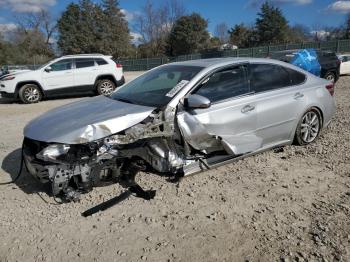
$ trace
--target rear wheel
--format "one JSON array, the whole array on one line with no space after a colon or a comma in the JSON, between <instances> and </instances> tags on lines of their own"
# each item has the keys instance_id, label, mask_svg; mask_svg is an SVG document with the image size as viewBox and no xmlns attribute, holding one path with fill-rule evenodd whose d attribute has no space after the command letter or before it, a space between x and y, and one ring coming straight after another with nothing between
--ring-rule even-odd
<instances>
[{"instance_id":1,"label":"rear wheel","mask_svg":"<svg viewBox=\"0 0 350 262\"><path fill-rule=\"evenodd\" d=\"M23 103L27 104L40 102L39 101L42 99L42 94L38 86L34 84L26 84L21 87L19 91L19 97Z\"/></svg>"},{"instance_id":2,"label":"rear wheel","mask_svg":"<svg viewBox=\"0 0 350 262\"><path fill-rule=\"evenodd\" d=\"M304 114L298 124L295 136L295 142L299 145L305 145L313 142L318 136L320 132L322 124L322 120L320 114L320 113L317 109L313 108L312 108Z\"/></svg>"},{"instance_id":3,"label":"rear wheel","mask_svg":"<svg viewBox=\"0 0 350 262\"><path fill-rule=\"evenodd\" d=\"M334 73L332 72L327 72L325 76L325 79L332 82L333 84L335 81L336 77Z\"/></svg>"},{"instance_id":4,"label":"rear wheel","mask_svg":"<svg viewBox=\"0 0 350 262\"><path fill-rule=\"evenodd\" d=\"M97 84L97 92L99 95L110 96L113 92L115 89L115 85L111 80L107 79L101 79L103 80L99 80Z\"/></svg>"}]
</instances>

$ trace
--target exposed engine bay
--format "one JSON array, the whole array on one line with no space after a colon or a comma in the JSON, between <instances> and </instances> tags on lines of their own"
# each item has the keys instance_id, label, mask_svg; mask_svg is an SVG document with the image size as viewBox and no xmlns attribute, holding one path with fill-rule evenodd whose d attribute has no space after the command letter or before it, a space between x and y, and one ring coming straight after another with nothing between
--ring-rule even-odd
<instances>
[{"instance_id":1,"label":"exposed engine bay","mask_svg":"<svg viewBox=\"0 0 350 262\"><path fill-rule=\"evenodd\" d=\"M208 168L206 161L213 151L227 154L224 150L224 145L219 137L211 136L201 129L199 123L187 123L194 128L198 125L193 131L192 137L196 137L195 141L184 139L187 126L179 126L175 108L168 107L164 110L156 109L145 119L139 123L118 133L91 142L79 144L67 144L42 142L25 137L24 142L24 160L28 171L42 182L51 184L53 196L58 196L67 201L77 201L81 193L89 192L93 187L106 183L127 181L132 184L136 183L134 179L137 172L141 170L152 169L159 173L166 174L171 174L181 177L188 174L193 173L193 168L186 168L196 166L200 170ZM204 142L203 149L195 146ZM182 114L188 114L185 110Z\"/></svg>"}]
</instances>

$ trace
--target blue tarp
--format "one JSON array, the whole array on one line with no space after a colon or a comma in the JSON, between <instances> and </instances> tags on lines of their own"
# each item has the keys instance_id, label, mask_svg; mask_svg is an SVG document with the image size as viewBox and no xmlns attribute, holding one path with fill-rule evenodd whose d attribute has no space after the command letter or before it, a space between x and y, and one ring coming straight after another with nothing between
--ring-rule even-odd
<instances>
[{"instance_id":1,"label":"blue tarp","mask_svg":"<svg viewBox=\"0 0 350 262\"><path fill-rule=\"evenodd\" d=\"M296 53L291 61L291 64L295 65L317 76L320 76L321 71L321 67L319 61L318 62L318 57L315 49L302 49L304 50L300 50Z\"/></svg>"}]
</instances>

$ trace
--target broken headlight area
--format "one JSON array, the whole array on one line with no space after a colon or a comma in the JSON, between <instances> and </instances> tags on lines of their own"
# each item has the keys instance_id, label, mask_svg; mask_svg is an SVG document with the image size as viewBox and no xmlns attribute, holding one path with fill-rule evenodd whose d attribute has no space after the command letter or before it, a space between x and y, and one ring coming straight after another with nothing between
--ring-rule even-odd
<instances>
[{"instance_id":1,"label":"broken headlight area","mask_svg":"<svg viewBox=\"0 0 350 262\"><path fill-rule=\"evenodd\" d=\"M135 186L134 178L137 172L148 168L152 168L158 172L165 173L175 173L179 171L184 164L184 158L180 147L170 140L159 138L144 139L128 144L120 144L118 139L125 138L125 131L118 137L115 135L86 144L71 145L57 144L50 144L25 138L24 143L24 158L28 171L42 182L50 182L53 196L60 196L64 199L69 201L78 199L80 194L90 191L93 187L108 183L119 182L122 180L127 181L127 184Z\"/></svg>"},{"instance_id":2,"label":"broken headlight area","mask_svg":"<svg viewBox=\"0 0 350 262\"><path fill-rule=\"evenodd\" d=\"M54 145L49 145L49 146L45 148L37 154L36 155L37 158L44 161L58 161L60 157L65 156L68 152L70 148L70 146L69 145L59 144L52 144Z\"/></svg>"}]
</instances>

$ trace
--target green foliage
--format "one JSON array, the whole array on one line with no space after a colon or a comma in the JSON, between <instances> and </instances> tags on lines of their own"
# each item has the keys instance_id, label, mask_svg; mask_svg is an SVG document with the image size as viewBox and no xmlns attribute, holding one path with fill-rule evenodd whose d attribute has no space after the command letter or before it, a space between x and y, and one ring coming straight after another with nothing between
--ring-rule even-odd
<instances>
[{"instance_id":1,"label":"green foliage","mask_svg":"<svg viewBox=\"0 0 350 262\"><path fill-rule=\"evenodd\" d=\"M100 53L109 54L118 57L127 55L130 48L131 48L129 31L127 22L125 19L124 15L120 10L118 1L114 0L102 0L102 6L95 4L89 0L83 0L77 4L71 3L58 21L58 29L59 35L58 44L63 54L86 53Z\"/></svg>"},{"instance_id":2,"label":"green foliage","mask_svg":"<svg viewBox=\"0 0 350 262\"><path fill-rule=\"evenodd\" d=\"M269 44L286 42L288 39L288 22L279 8L271 5L266 1L262 6L260 11L256 20L256 29L258 40L260 44Z\"/></svg>"},{"instance_id":3,"label":"green foliage","mask_svg":"<svg viewBox=\"0 0 350 262\"><path fill-rule=\"evenodd\" d=\"M209 45L210 36L207 30L208 22L197 13L194 13L188 16L183 16L178 19L175 23L171 31L169 38L169 53L174 56L179 55L197 52L198 51L207 48Z\"/></svg>"},{"instance_id":4,"label":"green foliage","mask_svg":"<svg viewBox=\"0 0 350 262\"><path fill-rule=\"evenodd\" d=\"M242 23L242 24L235 25L234 27L229 30L229 42L234 45L238 46L240 48L245 48L253 46L254 42L254 29L250 28L249 28Z\"/></svg>"}]
</instances>

